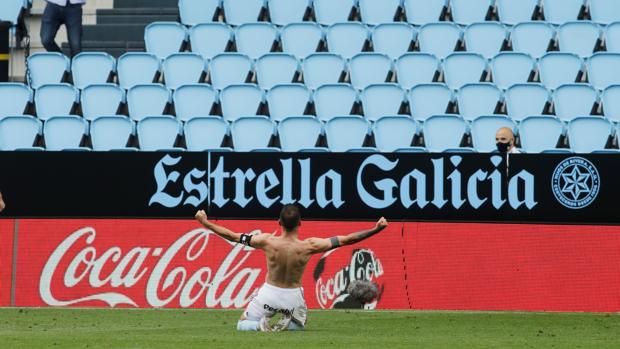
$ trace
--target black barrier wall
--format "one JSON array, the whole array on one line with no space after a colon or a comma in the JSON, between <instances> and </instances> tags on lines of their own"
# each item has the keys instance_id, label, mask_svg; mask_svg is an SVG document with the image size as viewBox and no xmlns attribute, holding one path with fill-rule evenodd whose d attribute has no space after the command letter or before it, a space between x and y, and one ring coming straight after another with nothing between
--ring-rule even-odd
<instances>
[{"instance_id":1,"label":"black barrier wall","mask_svg":"<svg viewBox=\"0 0 620 349\"><path fill-rule=\"evenodd\" d=\"M620 185L616 180L616 169L620 168L620 157L606 154L580 155L511 155L508 159L496 154L407 154L211 153L154 153L0 152L0 187L7 202L6 215L13 217L123 217L188 218L199 208L206 209L213 218L274 219L284 203L296 203L302 206L305 219L365 220L383 215L393 220L503 222L574 223L619 224L620 216L617 212Z\"/></svg>"}]
</instances>

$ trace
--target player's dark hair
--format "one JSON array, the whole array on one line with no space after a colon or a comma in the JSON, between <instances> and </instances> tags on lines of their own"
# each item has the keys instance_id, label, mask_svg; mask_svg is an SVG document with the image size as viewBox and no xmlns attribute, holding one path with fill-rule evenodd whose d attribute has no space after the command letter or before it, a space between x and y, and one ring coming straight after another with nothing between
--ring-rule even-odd
<instances>
[{"instance_id":1,"label":"player's dark hair","mask_svg":"<svg viewBox=\"0 0 620 349\"><path fill-rule=\"evenodd\" d=\"M280 220L280 225L284 227L286 231L291 231L298 227L300 224L301 219L299 207L294 204L286 204L282 209L280 215L279 222Z\"/></svg>"}]
</instances>

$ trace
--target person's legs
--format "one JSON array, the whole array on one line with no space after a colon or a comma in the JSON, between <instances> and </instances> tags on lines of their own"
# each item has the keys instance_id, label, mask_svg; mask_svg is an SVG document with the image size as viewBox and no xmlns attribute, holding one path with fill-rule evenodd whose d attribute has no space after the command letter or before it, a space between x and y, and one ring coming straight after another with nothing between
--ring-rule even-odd
<instances>
[{"instance_id":1,"label":"person's legs","mask_svg":"<svg viewBox=\"0 0 620 349\"><path fill-rule=\"evenodd\" d=\"M62 9L58 6L50 3L47 3L43 14L40 34L43 47L49 52L61 52L61 50L58 46L55 41L55 37L62 22L61 17L60 18Z\"/></svg>"},{"instance_id":2,"label":"person's legs","mask_svg":"<svg viewBox=\"0 0 620 349\"><path fill-rule=\"evenodd\" d=\"M261 289L256 290L253 295L246 309L237 324L237 330L242 331L260 331L260 321L267 313L263 306L264 302L261 302Z\"/></svg>"},{"instance_id":3,"label":"person's legs","mask_svg":"<svg viewBox=\"0 0 620 349\"><path fill-rule=\"evenodd\" d=\"M66 10L65 19L65 23L67 30L68 39L71 51L71 55L74 56L81 52L82 48L82 6L69 6L64 10Z\"/></svg>"}]
</instances>

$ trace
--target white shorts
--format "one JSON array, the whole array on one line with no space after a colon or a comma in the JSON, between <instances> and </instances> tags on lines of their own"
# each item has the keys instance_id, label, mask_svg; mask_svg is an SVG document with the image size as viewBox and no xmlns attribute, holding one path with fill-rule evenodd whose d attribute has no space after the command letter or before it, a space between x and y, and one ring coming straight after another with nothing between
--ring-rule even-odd
<instances>
[{"instance_id":1,"label":"white shorts","mask_svg":"<svg viewBox=\"0 0 620 349\"><path fill-rule=\"evenodd\" d=\"M304 298L303 288L281 288L265 283L253 294L249 304L244 314L247 319L253 321L259 321L265 317L269 318L273 317L276 313L280 313L294 321L301 326L305 326L306 322L307 307Z\"/></svg>"}]
</instances>

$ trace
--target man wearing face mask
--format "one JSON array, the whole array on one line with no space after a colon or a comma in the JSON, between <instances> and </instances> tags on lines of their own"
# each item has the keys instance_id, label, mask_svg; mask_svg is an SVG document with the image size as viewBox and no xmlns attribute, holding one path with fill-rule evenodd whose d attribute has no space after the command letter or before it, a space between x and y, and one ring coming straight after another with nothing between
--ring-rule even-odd
<instances>
[{"instance_id":1,"label":"man wearing face mask","mask_svg":"<svg viewBox=\"0 0 620 349\"><path fill-rule=\"evenodd\" d=\"M516 154L521 153L519 149L516 148L514 135L511 129L507 127L502 127L497 131L495 139L498 151L503 154Z\"/></svg>"}]
</instances>

